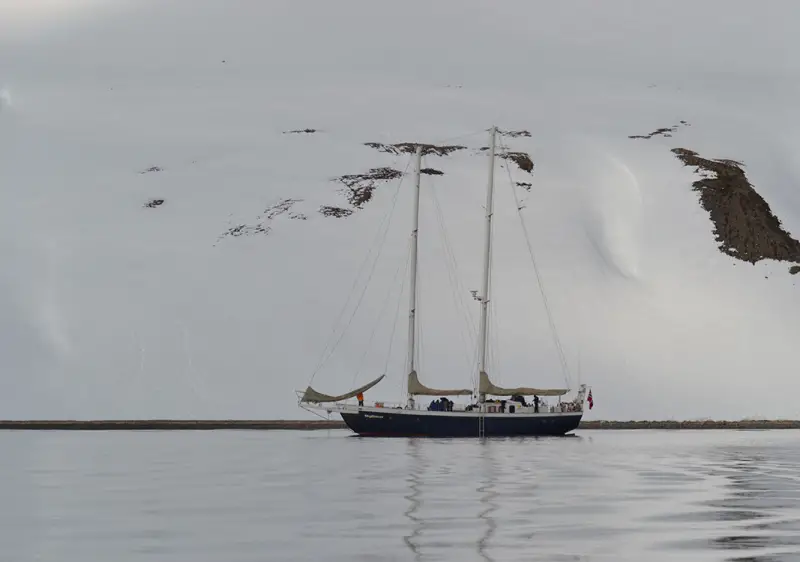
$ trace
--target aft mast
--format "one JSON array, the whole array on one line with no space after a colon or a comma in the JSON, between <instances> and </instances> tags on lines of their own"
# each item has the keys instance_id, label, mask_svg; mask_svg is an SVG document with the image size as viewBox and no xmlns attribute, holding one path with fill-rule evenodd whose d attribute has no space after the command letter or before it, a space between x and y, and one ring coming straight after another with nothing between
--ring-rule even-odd
<instances>
[{"instance_id":1,"label":"aft mast","mask_svg":"<svg viewBox=\"0 0 800 562\"><path fill-rule=\"evenodd\" d=\"M487 318L489 297L491 253L493 206L494 178L495 147L496 127L492 126L490 130L489 159L489 173L486 203L486 219L483 274L479 342L478 384L479 402L484 402L486 397L485 393L479 392L481 377L486 374L486 370L488 335L488 325Z\"/></svg>"},{"instance_id":2,"label":"aft mast","mask_svg":"<svg viewBox=\"0 0 800 562\"><path fill-rule=\"evenodd\" d=\"M415 373L416 367L415 347L416 325L416 303L417 283L418 241L420 194L422 145L417 145L416 150L414 199L413 210L413 224L411 236L411 252L410 285L408 335L408 349L407 374ZM413 395L407 394L408 406L413 408Z\"/></svg>"}]
</instances>

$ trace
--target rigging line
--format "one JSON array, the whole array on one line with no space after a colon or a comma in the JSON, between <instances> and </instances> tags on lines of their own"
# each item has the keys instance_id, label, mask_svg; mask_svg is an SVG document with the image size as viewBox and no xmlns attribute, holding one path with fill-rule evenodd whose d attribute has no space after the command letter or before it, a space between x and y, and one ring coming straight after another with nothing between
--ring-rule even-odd
<instances>
[{"instance_id":1,"label":"rigging line","mask_svg":"<svg viewBox=\"0 0 800 562\"><path fill-rule=\"evenodd\" d=\"M463 297L457 275L453 270L450 260L456 261L449 247L443 217L434 189L430 190L436 212L437 225L444 241L444 252L446 257L451 259L444 259L447 270L448 278L451 285L451 294L457 309L466 319L465 325L469 326L471 319L465 314L463 309L459 305L463 306ZM470 333L467 327L467 342L464 338L463 325L459 331L460 338L465 347L466 351L465 356L468 363L470 356L469 350L471 345L475 346L475 340L474 334Z\"/></svg>"},{"instance_id":2,"label":"rigging line","mask_svg":"<svg viewBox=\"0 0 800 562\"><path fill-rule=\"evenodd\" d=\"M488 315L488 321L487 364L487 373L492 373L500 378L498 363L499 348L498 341L498 327L495 307L493 306L489 308Z\"/></svg>"},{"instance_id":3,"label":"rigging line","mask_svg":"<svg viewBox=\"0 0 800 562\"><path fill-rule=\"evenodd\" d=\"M413 241L413 237L409 237L409 240L404 271L403 281L402 281L400 293L398 297L394 320L389 340L389 345L384 366L384 374L388 372L389 365L394 342L395 333L399 322L403 291L406 283L409 279L408 275L409 271L411 253ZM405 402L404 383L404 377L400 376L398 382L400 387L399 395Z\"/></svg>"},{"instance_id":4,"label":"rigging line","mask_svg":"<svg viewBox=\"0 0 800 562\"><path fill-rule=\"evenodd\" d=\"M447 266L448 280L450 283L450 292L457 310L463 315L463 311L459 307L458 296L459 290L453 280L453 276L449 262L445 259L445 265ZM470 337L471 335L467 327L467 333L465 338L464 331L464 326L460 326L458 331L460 338L459 338L464 347L464 356L469 366L470 357L470 353L469 351L471 347L469 339L475 339ZM468 328L469 321L467 321L466 323ZM471 345L475 345L473 341Z\"/></svg>"},{"instance_id":5,"label":"rigging line","mask_svg":"<svg viewBox=\"0 0 800 562\"><path fill-rule=\"evenodd\" d=\"M567 361L557 331L552 315L544 288L543 283L536 260L526 225L522 213L520 202L515 189L513 180L511 177L510 167L505 165L509 179L509 184L511 188L517 208L517 212L525 237L526 244L532 261L538 285L543 302L550 327L552 336L558 353L563 373L568 385L571 385ZM503 150L507 151L507 147L501 139L500 145Z\"/></svg>"},{"instance_id":6,"label":"rigging line","mask_svg":"<svg viewBox=\"0 0 800 562\"><path fill-rule=\"evenodd\" d=\"M455 256L455 252L447 234L444 214L435 190L431 190L432 196L436 213L443 239L445 252L450 261L447 265L452 266L452 272L455 284L458 290L459 300L465 314L468 320L468 324L472 324L475 330L475 323L464 300L463 294L467 292L466 287L461 284L460 279L462 279L461 273ZM477 336L473 333L471 338L473 342Z\"/></svg>"},{"instance_id":7,"label":"rigging line","mask_svg":"<svg viewBox=\"0 0 800 562\"><path fill-rule=\"evenodd\" d=\"M382 228L384 223L381 222L375 234L373 242L363 260L358 270L348 295L347 299L334 322L332 333L320 357L323 357L335 334L338 329L338 325L342 318L353 295L354 295L357 284L370 256L375 248ZM411 161L410 157L397 188L398 193ZM382 222L387 220L393 210L392 206L383 217ZM312 382L314 376L324 361L320 358L320 363L314 371L312 375ZM395 165L398 158L394 158L393 167Z\"/></svg>"},{"instance_id":8,"label":"rigging line","mask_svg":"<svg viewBox=\"0 0 800 562\"><path fill-rule=\"evenodd\" d=\"M344 329L326 358L326 360L331 356L338 346L345 334L358 310L374 273L377 262L384 244L391 220L394 215L393 211L396 205L398 195L400 191L400 186L399 184L391 207L392 212L390 215L390 219L387 223L376 258L370 270L369 276L353 311Z\"/></svg>"},{"instance_id":9,"label":"rigging line","mask_svg":"<svg viewBox=\"0 0 800 562\"><path fill-rule=\"evenodd\" d=\"M377 244L383 222L378 226L373 242L359 267L358 271L348 294L348 297L334 323L332 332L320 356L319 362L311 376L311 382L318 371L324 363L325 359L323 359L337 331L340 327L339 323L343 317L349 303L355 293L356 287L369 258ZM406 173L411 162L410 157L397 188L398 194ZM383 218L384 222L388 219L394 207L391 207ZM393 166L396 165L397 157L393 161Z\"/></svg>"},{"instance_id":10,"label":"rigging line","mask_svg":"<svg viewBox=\"0 0 800 562\"><path fill-rule=\"evenodd\" d=\"M377 325L383 316L388 304L398 277L401 266L399 263L392 277L395 282L388 291L375 322L375 327L371 330L370 335L353 377L351 387L354 386L364 364L365 359L371 348L371 344L377 332ZM400 277L401 285L401 293L403 286L403 279ZM400 298L398 298L398 302L400 302Z\"/></svg>"},{"instance_id":11,"label":"rigging line","mask_svg":"<svg viewBox=\"0 0 800 562\"><path fill-rule=\"evenodd\" d=\"M322 357L313 372L308 384L310 385L319 370L336 349L359 307L368 286L377 262L377 256L368 275L367 281L354 310L349 319L342 333L335 343L333 348L327 356L324 356L330 344L330 340L323 351ZM384 218L386 225L381 241L378 252L379 256L388 231L388 227L391 223L399 194L408 169L411 163L410 157L396 190L390 208ZM338 324L346 309L358 281L360 274L360 270L351 289L351 293L341 311L335 323ZM362 270L369 256L373 252L371 248L360 268ZM376 235L376 240L378 234L380 234L380 228ZM335 335L336 328L332 331Z\"/></svg>"},{"instance_id":12,"label":"rigging line","mask_svg":"<svg viewBox=\"0 0 800 562\"><path fill-rule=\"evenodd\" d=\"M467 362L467 366L469 366L470 356L470 349L475 346L475 334L469 330L470 324L470 320L463 308L463 299L458 283L453 281L454 275L451 264L447 261L445 263L448 273L448 279L451 289L451 296L458 312L462 316L461 320L465 320L458 331L461 341L464 346L464 357Z\"/></svg>"},{"instance_id":13,"label":"rigging line","mask_svg":"<svg viewBox=\"0 0 800 562\"><path fill-rule=\"evenodd\" d=\"M424 372L422 365L421 359L423 355L422 351L424 338L423 333L423 315L419 313L422 311L421 300L422 302L421 291L418 291L417 300L417 310L415 315L416 323L416 330L418 337L414 338L417 345L415 345L415 364L416 362L418 372Z\"/></svg>"},{"instance_id":14,"label":"rigging line","mask_svg":"<svg viewBox=\"0 0 800 562\"><path fill-rule=\"evenodd\" d=\"M384 369L384 375L388 370L389 364L394 341L394 337L396 330L400 313L400 308L402 301L402 295L408 277L404 275L401 284L400 295L398 295L396 310L392 330L389 339L389 347L387 353ZM409 266L411 241L409 241L409 248L407 252L404 270L407 272Z\"/></svg>"},{"instance_id":15,"label":"rigging line","mask_svg":"<svg viewBox=\"0 0 800 562\"><path fill-rule=\"evenodd\" d=\"M502 357L499 347L499 343L500 339L499 334L499 323L497 319L497 313L496 306L492 306L489 311L490 332L489 345L489 358L492 372L498 376L498 379L501 379L501 372L499 366L499 357Z\"/></svg>"},{"instance_id":16,"label":"rigging line","mask_svg":"<svg viewBox=\"0 0 800 562\"><path fill-rule=\"evenodd\" d=\"M374 261L365 285L353 311L344 329L328 355L325 360L329 359L335 351L345 334L359 308L373 275L378 260L377 259L380 255L380 249L377 257L376 255L376 260ZM384 237L381 243L381 249L385 240L385 235L388 231L388 223L387 225L387 229L384 233ZM391 207L394 208L394 203ZM394 202L396 203L396 197Z\"/></svg>"},{"instance_id":17,"label":"rigging line","mask_svg":"<svg viewBox=\"0 0 800 562\"><path fill-rule=\"evenodd\" d=\"M522 211L520 202L517 195L511 175L510 168L506 166L509 181L515 200L517 207L518 215L525 237L526 242L536 275L538 284L548 319L552 334L564 375L568 385L570 385L570 376L567 362L552 314L538 267L536 263L535 256L525 222L522 216ZM502 147L507 150L507 147L501 142Z\"/></svg>"},{"instance_id":18,"label":"rigging line","mask_svg":"<svg viewBox=\"0 0 800 562\"><path fill-rule=\"evenodd\" d=\"M479 351L477 346L475 346L472 361L470 365L471 379L473 389L477 389L478 381L478 376L477 372L478 366L478 353ZM476 398L478 396L473 396Z\"/></svg>"},{"instance_id":19,"label":"rigging line","mask_svg":"<svg viewBox=\"0 0 800 562\"><path fill-rule=\"evenodd\" d=\"M436 140L433 144L450 142L474 136L485 133L489 131L488 127L487 129L483 129L460 135L448 138Z\"/></svg>"}]
</instances>

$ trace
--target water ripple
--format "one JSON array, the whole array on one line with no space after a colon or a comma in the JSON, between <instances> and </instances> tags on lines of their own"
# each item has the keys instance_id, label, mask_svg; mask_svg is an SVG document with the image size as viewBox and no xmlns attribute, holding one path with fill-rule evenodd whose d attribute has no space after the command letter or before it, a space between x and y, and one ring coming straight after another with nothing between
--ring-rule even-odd
<instances>
[{"instance_id":1,"label":"water ripple","mask_svg":"<svg viewBox=\"0 0 800 562\"><path fill-rule=\"evenodd\" d=\"M797 432L761 432L756 438L743 432L583 432L580 439L351 439L346 432L221 432L80 433L27 436L0 432L4 455L4 479L0 481L0 540L4 559L16 561L90 559L192 561L391 560L561 561L606 560L749 560L762 562L800 560L800 455L796 447Z\"/></svg>"}]
</instances>

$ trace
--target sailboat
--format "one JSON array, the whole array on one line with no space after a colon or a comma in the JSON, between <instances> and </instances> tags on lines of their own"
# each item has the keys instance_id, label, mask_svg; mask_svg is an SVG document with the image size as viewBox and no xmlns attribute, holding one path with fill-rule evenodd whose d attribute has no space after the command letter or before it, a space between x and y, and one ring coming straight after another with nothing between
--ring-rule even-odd
<instances>
[{"instance_id":1,"label":"sailboat","mask_svg":"<svg viewBox=\"0 0 800 562\"><path fill-rule=\"evenodd\" d=\"M352 401L380 383L386 377L385 373L360 387L340 395L331 395L319 392L310 386L298 394L300 407L313 412L338 413L351 430L361 436L450 437L529 436L564 435L578 428L584 412L586 397L592 407L591 389L580 383L572 401L563 400L571 389L527 387L503 388L492 382L487 372L488 327L487 318L490 302L490 281L494 187L494 173L497 128L493 126L490 130L489 155L489 178L486 199L484 252L478 346L477 383L473 388L438 389L427 386L420 381L416 365L417 279L417 256L419 221L422 147L416 146L415 191L414 195L409 298L408 347L406 401L394 407L377 401L371 405ZM455 404L447 396L471 396L469 404ZM419 396L440 398L426 406L416 403ZM552 405L545 405L541 397L556 397L558 402Z\"/></svg>"}]
</instances>

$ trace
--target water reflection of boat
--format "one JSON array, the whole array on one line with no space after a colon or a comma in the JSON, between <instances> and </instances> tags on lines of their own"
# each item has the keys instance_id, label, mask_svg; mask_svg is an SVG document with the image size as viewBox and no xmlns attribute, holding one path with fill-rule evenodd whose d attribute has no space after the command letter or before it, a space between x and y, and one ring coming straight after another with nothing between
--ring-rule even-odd
<instances>
[{"instance_id":1,"label":"water reflection of boat","mask_svg":"<svg viewBox=\"0 0 800 562\"><path fill-rule=\"evenodd\" d=\"M496 501L497 495L496 487L497 469L495 456L498 452L493 450L496 440L485 440L480 445L479 457L473 465L480 475L480 482L477 488L473 488L478 494L477 498L459 493L459 505L445 517L435 511L437 504L447 497L450 505L449 490L432 483L431 478L435 479L437 474L451 473L438 462L430 463L430 456L440 444L422 439L408 439L407 454L409 460L408 475L406 479L408 493L403 497L409 502L403 514L409 522L410 532L403 534L403 541L415 560L442 558L442 550L452 554L457 548L467 548L488 562L495 561L489 552L490 542L498 527L493 515L500 506ZM474 536L465 538L459 531L460 525L450 522L452 516L460 517L463 525L472 523L472 516L466 515L465 510L471 511L476 507L479 511L473 516L482 523L483 533L475 540ZM449 520L447 530L441 527L443 520ZM427 527L432 532L427 536L423 535ZM427 506L429 512L426 518L425 511ZM437 533L445 532L444 538Z\"/></svg>"},{"instance_id":2,"label":"water reflection of boat","mask_svg":"<svg viewBox=\"0 0 800 562\"><path fill-rule=\"evenodd\" d=\"M409 508L404 512L404 516L409 519L412 525L412 533L403 537L404 542L409 549L413 554L415 560L421 560L421 553L417 541L423 526L423 522L415 515L421 505L421 493L420 488L422 467L418 441L411 439L408 443L409 456L411 460L411 468L407 480L409 485L410 493L404 497L409 501Z\"/></svg>"},{"instance_id":3,"label":"water reflection of boat","mask_svg":"<svg viewBox=\"0 0 800 562\"><path fill-rule=\"evenodd\" d=\"M499 507L494 501L497 495L495 488L496 480L495 461L491 450L492 442L487 440L482 451L481 459L485 474L484 480L482 484L477 490L481 495L479 500L483 507L478 517L486 523L486 530L477 543L477 551L482 558L488 562L492 562L493 558L488 554L487 549L489 542L495 533L497 525L492 515Z\"/></svg>"}]
</instances>

